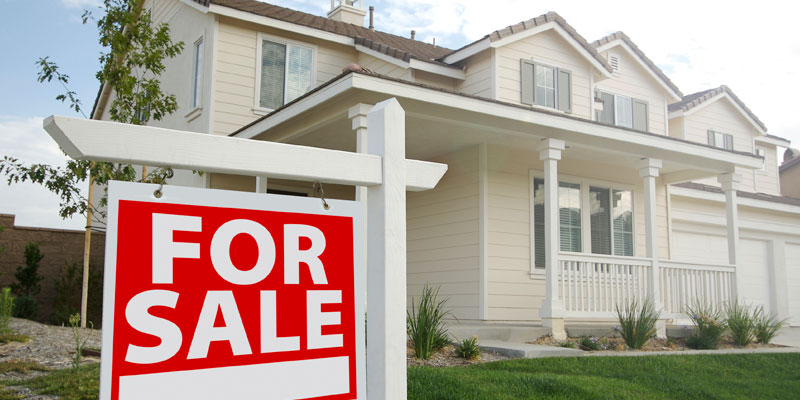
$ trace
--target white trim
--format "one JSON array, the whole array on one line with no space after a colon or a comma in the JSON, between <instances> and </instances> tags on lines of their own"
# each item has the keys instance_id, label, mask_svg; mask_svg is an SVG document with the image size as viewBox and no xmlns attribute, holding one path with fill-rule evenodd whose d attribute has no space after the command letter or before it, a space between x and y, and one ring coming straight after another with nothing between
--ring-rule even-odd
<instances>
[{"instance_id":1,"label":"white trim","mask_svg":"<svg viewBox=\"0 0 800 400\"><path fill-rule=\"evenodd\" d=\"M206 50L205 35L201 35L193 44L192 71L190 75L191 79L191 93L189 97L189 107L192 111L187 115L187 119L193 111L198 109L202 110L203 101L205 96L203 91L205 71L205 62Z\"/></svg>"},{"instance_id":2,"label":"white trim","mask_svg":"<svg viewBox=\"0 0 800 400\"><path fill-rule=\"evenodd\" d=\"M435 104L439 104L473 113L550 127L556 136L580 143L582 139L570 134L578 134L586 138L596 138L615 141L620 145L625 145L628 153L635 153L645 157L652 156L667 161L675 160L690 165L696 161L711 162L711 164L701 168L724 173L734 165L752 168L760 166L760 159L719 149L711 148L701 144L671 139L663 135L645 134L615 127L598 124L589 120L566 118L548 113L532 112L528 109L510 104L505 104L417 86L362 74L353 73L345 76L324 89L236 134L236 137L252 138L297 115L351 88L379 93L385 96L412 99ZM536 138L534 133L518 132L519 137Z\"/></svg>"},{"instance_id":3,"label":"white trim","mask_svg":"<svg viewBox=\"0 0 800 400\"><path fill-rule=\"evenodd\" d=\"M261 25L316 38L350 46L354 46L354 39L349 37L328 32L263 16L258 15L251 13L211 3L207 11L217 14Z\"/></svg>"},{"instance_id":4,"label":"white trim","mask_svg":"<svg viewBox=\"0 0 800 400\"><path fill-rule=\"evenodd\" d=\"M404 61L381 52L372 49L356 43L355 48L356 50L363 53L379 59L385 62L407 69L410 67L410 63Z\"/></svg>"},{"instance_id":5,"label":"white trim","mask_svg":"<svg viewBox=\"0 0 800 400\"><path fill-rule=\"evenodd\" d=\"M204 14L206 14L209 12L209 8L201 5L198 3L194 1L190 0L179 0L185 5L187 5L196 10Z\"/></svg>"},{"instance_id":6,"label":"white trim","mask_svg":"<svg viewBox=\"0 0 800 400\"><path fill-rule=\"evenodd\" d=\"M796 214L800 214L800 206L793 205L774 202L764 200L754 199L748 197L738 196L738 201L739 205L762 209ZM720 193L714 193L702 190L679 187L673 187L671 191L672 195L717 202L725 202L724 194Z\"/></svg>"},{"instance_id":7,"label":"white trim","mask_svg":"<svg viewBox=\"0 0 800 400\"><path fill-rule=\"evenodd\" d=\"M488 277L489 273L488 248L488 175L488 155L487 144L483 143L478 146L479 174L479 279L479 319L484 320L489 320L488 293Z\"/></svg>"},{"instance_id":8,"label":"white trim","mask_svg":"<svg viewBox=\"0 0 800 400\"><path fill-rule=\"evenodd\" d=\"M484 38L450 54L443 59L443 62L450 64L454 64L467 58L477 54L491 47L491 41L489 37Z\"/></svg>"},{"instance_id":9,"label":"white trim","mask_svg":"<svg viewBox=\"0 0 800 400\"><path fill-rule=\"evenodd\" d=\"M685 116L689 116L711 104L721 99L727 99L742 116L762 135L766 135L766 131L757 123L748 114L727 92L722 92L724 93L719 94L688 110L682 113Z\"/></svg>"},{"instance_id":10,"label":"white trim","mask_svg":"<svg viewBox=\"0 0 800 400\"><path fill-rule=\"evenodd\" d=\"M490 51L491 78L491 86L490 91L491 95L491 99L496 100L498 99L499 88L498 71L496 49L492 48Z\"/></svg>"},{"instance_id":11,"label":"white trim","mask_svg":"<svg viewBox=\"0 0 800 400\"><path fill-rule=\"evenodd\" d=\"M210 72L207 76L208 91L204 101L207 101L208 113L207 119L208 123L206 133L214 134L214 126L216 103L215 99L216 95L217 63L217 51L219 40L219 25L218 16L212 14L208 17L211 19L212 26L210 34L206 35L211 37L212 44L209 50L209 62L211 63Z\"/></svg>"},{"instance_id":12,"label":"white trim","mask_svg":"<svg viewBox=\"0 0 800 400\"><path fill-rule=\"evenodd\" d=\"M317 64L316 66L318 48L316 45L259 32L257 36L256 51L255 87L253 92L255 93L253 110L257 113L259 112L268 113L275 110L260 106L260 98L262 58L263 41L268 41L273 43L282 44L286 46L285 62L288 64L289 47L291 46L303 48L311 50L311 87L309 91L314 89L317 85ZM289 69L285 65L283 82L284 86L283 95L284 96L282 106L292 101L286 99L287 93L286 86L288 81L287 76Z\"/></svg>"},{"instance_id":13,"label":"white trim","mask_svg":"<svg viewBox=\"0 0 800 400\"><path fill-rule=\"evenodd\" d=\"M425 61L416 59L410 59L410 68L432 73L460 80L465 80L466 78L464 70L455 68L447 67Z\"/></svg>"},{"instance_id":14,"label":"white trim","mask_svg":"<svg viewBox=\"0 0 800 400\"><path fill-rule=\"evenodd\" d=\"M764 136L756 136L754 139L755 142L766 144L769 144L782 147L790 147L791 143L789 140L785 140L772 137Z\"/></svg>"},{"instance_id":15,"label":"white trim","mask_svg":"<svg viewBox=\"0 0 800 400\"><path fill-rule=\"evenodd\" d=\"M612 48L619 46L623 48L631 56L636 60L638 65L647 72L649 76L653 79L676 101L679 101L683 98L677 93L660 77L656 74L654 70L647 65L636 53L631 47L621 39L617 39L597 48L598 53L609 50Z\"/></svg>"}]
</instances>

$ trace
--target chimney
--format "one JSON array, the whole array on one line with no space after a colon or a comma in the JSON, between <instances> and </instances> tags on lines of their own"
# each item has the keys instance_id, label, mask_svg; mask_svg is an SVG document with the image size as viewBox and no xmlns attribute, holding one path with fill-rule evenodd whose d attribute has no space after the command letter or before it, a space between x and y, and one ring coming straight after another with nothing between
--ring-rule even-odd
<instances>
[{"instance_id":1,"label":"chimney","mask_svg":"<svg viewBox=\"0 0 800 400\"><path fill-rule=\"evenodd\" d=\"M411 30L411 34L410 36L411 40L415 40L415 32L416 34L415 30Z\"/></svg>"},{"instance_id":2,"label":"chimney","mask_svg":"<svg viewBox=\"0 0 800 400\"><path fill-rule=\"evenodd\" d=\"M331 10L328 14L328 18L332 20L348 23L360 26L364 26L364 18L366 13L361 4L361 0L338 0L338 5L336 4L336 0L331 0Z\"/></svg>"},{"instance_id":3,"label":"chimney","mask_svg":"<svg viewBox=\"0 0 800 400\"><path fill-rule=\"evenodd\" d=\"M374 31L374 6L369 6L369 29L372 31Z\"/></svg>"}]
</instances>

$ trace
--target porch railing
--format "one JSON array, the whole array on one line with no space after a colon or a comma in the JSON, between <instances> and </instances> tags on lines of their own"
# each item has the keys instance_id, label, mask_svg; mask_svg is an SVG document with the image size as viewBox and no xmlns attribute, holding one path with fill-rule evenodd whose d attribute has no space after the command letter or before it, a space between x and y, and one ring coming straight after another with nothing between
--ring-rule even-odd
<instances>
[{"instance_id":1,"label":"porch railing","mask_svg":"<svg viewBox=\"0 0 800 400\"><path fill-rule=\"evenodd\" d=\"M691 306L697 301L707 306L720 306L734 298L735 268L729 265L712 265L670 261L659 261L660 272L659 277L660 290L665 313L674 317L679 317L686 311L686 305Z\"/></svg>"},{"instance_id":2,"label":"porch railing","mask_svg":"<svg viewBox=\"0 0 800 400\"><path fill-rule=\"evenodd\" d=\"M649 296L649 275L652 271L652 260L645 258L621 257L591 254L563 253L559 255L558 285L559 294L566 312L570 317L604 317L616 315L616 306L626 304L633 298L644 299Z\"/></svg>"}]
</instances>

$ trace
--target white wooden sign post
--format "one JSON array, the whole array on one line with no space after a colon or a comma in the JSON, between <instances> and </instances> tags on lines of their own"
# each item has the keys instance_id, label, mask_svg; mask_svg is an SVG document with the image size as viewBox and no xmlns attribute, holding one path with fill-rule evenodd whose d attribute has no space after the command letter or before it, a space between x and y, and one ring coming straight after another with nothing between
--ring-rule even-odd
<instances>
[{"instance_id":1,"label":"white wooden sign post","mask_svg":"<svg viewBox=\"0 0 800 400\"><path fill-rule=\"evenodd\" d=\"M213 173L222 173L342 184L368 187L367 206L367 303L366 394L369 399L406 399L406 190L426 190L434 188L447 169L447 165L405 159L405 113L396 99L390 99L375 105L368 114L368 154L363 154L165 129L55 116L45 119L44 128L71 158L198 170ZM104 347L103 354L113 351ZM104 335L112 333L104 328Z\"/></svg>"}]
</instances>

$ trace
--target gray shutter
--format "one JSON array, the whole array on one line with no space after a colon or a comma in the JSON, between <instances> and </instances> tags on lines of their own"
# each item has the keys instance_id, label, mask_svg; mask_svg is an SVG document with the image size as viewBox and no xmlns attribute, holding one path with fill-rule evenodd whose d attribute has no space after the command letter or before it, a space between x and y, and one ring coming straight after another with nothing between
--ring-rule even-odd
<instances>
[{"instance_id":1,"label":"gray shutter","mask_svg":"<svg viewBox=\"0 0 800 400\"><path fill-rule=\"evenodd\" d=\"M571 72L566 70L557 69L557 80L556 84L557 96L557 109L567 112L571 112Z\"/></svg>"},{"instance_id":2,"label":"gray shutter","mask_svg":"<svg viewBox=\"0 0 800 400\"><path fill-rule=\"evenodd\" d=\"M733 150L733 139L732 135L728 134L725 134L723 135L724 139L724 148L729 150Z\"/></svg>"},{"instance_id":3,"label":"gray shutter","mask_svg":"<svg viewBox=\"0 0 800 400\"><path fill-rule=\"evenodd\" d=\"M633 129L641 131L648 131L648 104L644 101L636 99L633 99Z\"/></svg>"},{"instance_id":4,"label":"gray shutter","mask_svg":"<svg viewBox=\"0 0 800 400\"><path fill-rule=\"evenodd\" d=\"M521 74L521 102L524 104L534 105L534 64L526 60L521 60L521 64L520 68Z\"/></svg>"},{"instance_id":5,"label":"gray shutter","mask_svg":"<svg viewBox=\"0 0 800 400\"><path fill-rule=\"evenodd\" d=\"M603 103L603 110L597 112L597 121L608 124L614 124L614 97L612 94L604 92L600 92L600 97Z\"/></svg>"},{"instance_id":6,"label":"gray shutter","mask_svg":"<svg viewBox=\"0 0 800 400\"><path fill-rule=\"evenodd\" d=\"M712 146L715 146L715 138L714 131L712 130L708 130L707 132L708 140L708 144Z\"/></svg>"}]
</instances>

